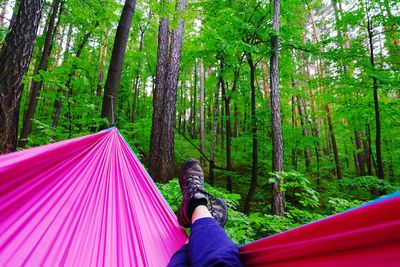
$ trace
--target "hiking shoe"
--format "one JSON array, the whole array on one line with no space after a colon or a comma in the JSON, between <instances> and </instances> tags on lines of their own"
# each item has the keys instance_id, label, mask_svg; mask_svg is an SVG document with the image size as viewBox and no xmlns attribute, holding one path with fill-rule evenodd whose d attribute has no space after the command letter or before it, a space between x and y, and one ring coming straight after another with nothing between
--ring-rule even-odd
<instances>
[{"instance_id":1,"label":"hiking shoe","mask_svg":"<svg viewBox=\"0 0 400 267\"><path fill-rule=\"evenodd\" d=\"M228 214L227 205L225 201L223 199L219 198L216 198L211 200L209 206L208 204L208 208L211 214L214 218L220 225L222 227L224 227L228 219Z\"/></svg>"},{"instance_id":2,"label":"hiking shoe","mask_svg":"<svg viewBox=\"0 0 400 267\"><path fill-rule=\"evenodd\" d=\"M198 161L194 159L188 159L183 165L180 170L178 175L180 186L182 193L182 200L181 204L178 209L178 221L181 226L186 227L190 227L192 223L191 217L195 208L199 205L207 205L208 199L209 194L204 190L204 174Z\"/></svg>"}]
</instances>

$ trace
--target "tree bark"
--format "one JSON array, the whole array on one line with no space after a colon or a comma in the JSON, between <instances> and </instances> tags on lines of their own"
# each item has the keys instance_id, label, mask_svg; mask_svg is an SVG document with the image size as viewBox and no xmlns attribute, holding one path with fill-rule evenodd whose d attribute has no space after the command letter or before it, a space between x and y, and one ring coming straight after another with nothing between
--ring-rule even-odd
<instances>
[{"instance_id":1,"label":"tree bark","mask_svg":"<svg viewBox=\"0 0 400 267\"><path fill-rule=\"evenodd\" d=\"M283 141L281 119L279 85L279 69L278 65L279 61L279 39L280 17L280 0L274 0L273 23L273 31L271 39L270 73L271 103L271 114L272 136L273 155L272 156L272 172L280 172L284 170L283 147ZM279 179L273 186L272 191L272 206L271 211L273 215L283 216L285 211L285 193L281 189L281 184L283 184L283 179Z\"/></svg>"},{"instance_id":2,"label":"tree bark","mask_svg":"<svg viewBox=\"0 0 400 267\"><path fill-rule=\"evenodd\" d=\"M372 78L373 82L374 108L375 112L376 132L376 138L375 143L377 163L377 175L379 179L384 179L384 174L382 158L381 149L381 127L380 114L378 94L378 86L377 79L374 72ZM368 15L367 20L367 26L369 40L370 52L370 61L373 73L375 70L374 49L373 42L372 23L370 18Z\"/></svg>"},{"instance_id":3,"label":"tree bark","mask_svg":"<svg viewBox=\"0 0 400 267\"><path fill-rule=\"evenodd\" d=\"M59 19L62 11L62 7L60 6L61 0L54 0L52 6L52 11L47 29L45 40L38 68L35 71L34 75L39 75L41 71L47 71L48 65L48 60L51 54L53 45L52 44L54 37L56 33L57 29L55 22L58 14ZM18 146L24 148L27 143L27 139L31 131L32 125L32 120L34 116L40 91L43 85L43 81L41 77L39 81L34 80L31 85L29 102L27 111L25 113L23 124ZM60 15L58 13L59 7L60 9Z\"/></svg>"},{"instance_id":4,"label":"tree bark","mask_svg":"<svg viewBox=\"0 0 400 267\"><path fill-rule=\"evenodd\" d=\"M18 127L18 121L21 96L23 89L22 79L28 69L43 7L44 0L31 1L25 0L20 2L19 10L14 23L12 24L10 32L6 36L4 43L0 51L0 143L0 154L7 153L15 150L17 145Z\"/></svg>"},{"instance_id":5,"label":"tree bark","mask_svg":"<svg viewBox=\"0 0 400 267\"><path fill-rule=\"evenodd\" d=\"M136 0L126 0L123 8L119 23L117 29L112 53L104 91L103 102L101 114L101 117L106 118L112 126L114 124L116 101L117 94L119 89L126 48L128 40L136 3ZM107 126L103 126L104 128Z\"/></svg>"},{"instance_id":6,"label":"tree bark","mask_svg":"<svg viewBox=\"0 0 400 267\"><path fill-rule=\"evenodd\" d=\"M153 98L157 98L153 102L153 121L151 137L150 173L157 182L165 182L172 178L174 174L174 130L176 122L176 106L177 90L181 55L184 27L184 20L180 18L176 29L172 31L171 36L169 50L168 49L169 42L168 37L168 21L165 17L160 20L158 56L157 69L157 80L155 93ZM177 12L184 12L186 8L187 0L181 0L176 6ZM160 108L155 105L162 103L161 110L155 110Z\"/></svg>"},{"instance_id":7,"label":"tree bark","mask_svg":"<svg viewBox=\"0 0 400 267\"><path fill-rule=\"evenodd\" d=\"M159 156L159 152L162 148L159 139L163 132L162 125L163 104L164 100L163 96L166 89L166 79L168 68L168 59L169 37L169 24L167 18L161 18L159 22L158 41L157 61L156 72L156 81L153 96L153 106L152 123L150 147L150 166L149 171L152 177L157 181L162 181L163 179L160 172Z\"/></svg>"}]
</instances>

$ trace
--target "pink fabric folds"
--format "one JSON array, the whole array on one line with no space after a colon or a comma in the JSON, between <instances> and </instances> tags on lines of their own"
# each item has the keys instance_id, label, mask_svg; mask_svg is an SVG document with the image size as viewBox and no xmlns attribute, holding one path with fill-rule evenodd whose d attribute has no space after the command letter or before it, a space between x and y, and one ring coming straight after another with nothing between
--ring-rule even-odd
<instances>
[{"instance_id":1,"label":"pink fabric folds","mask_svg":"<svg viewBox=\"0 0 400 267\"><path fill-rule=\"evenodd\" d=\"M400 194L398 193L388 198L364 206L299 227L295 229L254 242L241 247L241 255L245 264L249 266L290 267L359 267L400 267Z\"/></svg>"},{"instance_id":2,"label":"pink fabric folds","mask_svg":"<svg viewBox=\"0 0 400 267\"><path fill-rule=\"evenodd\" d=\"M173 254L187 239L185 232L178 224L175 216L143 167L117 130L113 128L96 134L5 155L0 158L0 266L160 266L165 266Z\"/></svg>"}]
</instances>

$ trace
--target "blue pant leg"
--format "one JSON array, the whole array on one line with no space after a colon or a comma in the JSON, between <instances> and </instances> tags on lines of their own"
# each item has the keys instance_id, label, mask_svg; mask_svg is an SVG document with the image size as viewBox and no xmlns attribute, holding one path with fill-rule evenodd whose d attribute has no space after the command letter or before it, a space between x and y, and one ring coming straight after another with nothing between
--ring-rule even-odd
<instances>
[{"instance_id":1,"label":"blue pant leg","mask_svg":"<svg viewBox=\"0 0 400 267\"><path fill-rule=\"evenodd\" d=\"M187 255L188 253L188 244L184 244L172 257L170 261L167 266L168 267L190 267L190 265L189 260Z\"/></svg>"},{"instance_id":2,"label":"blue pant leg","mask_svg":"<svg viewBox=\"0 0 400 267\"><path fill-rule=\"evenodd\" d=\"M191 232L189 242L188 257L192 267L230 266L243 266L240 260L239 249L236 244L232 242L223 229L214 218L203 218L195 221L191 228Z\"/></svg>"}]
</instances>

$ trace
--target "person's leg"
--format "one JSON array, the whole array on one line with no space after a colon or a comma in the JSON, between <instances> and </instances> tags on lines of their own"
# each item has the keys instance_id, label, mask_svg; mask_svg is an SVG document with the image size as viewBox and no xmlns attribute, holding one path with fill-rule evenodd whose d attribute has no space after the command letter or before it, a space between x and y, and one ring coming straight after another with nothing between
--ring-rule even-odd
<instances>
[{"instance_id":1,"label":"person's leg","mask_svg":"<svg viewBox=\"0 0 400 267\"><path fill-rule=\"evenodd\" d=\"M224 226L228 218L226 202L220 198L215 199L208 194L204 189L204 174L198 161L191 158L185 162L179 172L178 176L182 194L182 202L178 209L178 221L181 226L186 227L191 227L191 233L187 250L187 254L190 264L195 267L202 266L242 266L239 256L239 249L228 237L222 227Z\"/></svg>"},{"instance_id":2,"label":"person's leg","mask_svg":"<svg viewBox=\"0 0 400 267\"><path fill-rule=\"evenodd\" d=\"M191 266L187 255L188 248L188 244L186 243L173 255L170 261L167 266L168 267L189 267Z\"/></svg>"},{"instance_id":3,"label":"person's leg","mask_svg":"<svg viewBox=\"0 0 400 267\"><path fill-rule=\"evenodd\" d=\"M233 243L219 224L213 217L206 206L200 204L194 211L192 217L192 223L188 251L188 256L190 264L195 267L222 266L243 266L240 260L239 252L239 248Z\"/></svg>"}]
</instances>

